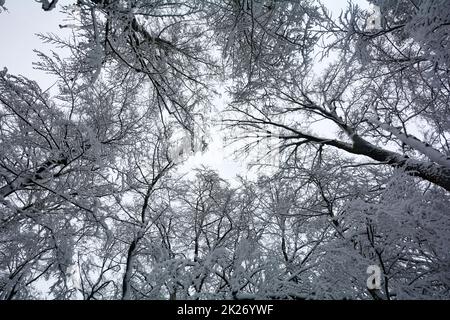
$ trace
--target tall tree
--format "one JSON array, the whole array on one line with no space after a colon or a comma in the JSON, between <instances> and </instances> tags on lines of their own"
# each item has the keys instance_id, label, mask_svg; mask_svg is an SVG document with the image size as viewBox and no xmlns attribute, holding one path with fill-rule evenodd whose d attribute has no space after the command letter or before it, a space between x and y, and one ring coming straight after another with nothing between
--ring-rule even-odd
<instances>
[{"instance_id":1,"label":"tall tree","mask_svg":"<svg viewBox=\"0 0 450 320\"><path fill-rule=\"evenodd\" d=\"M56 85L44 91L32 80L0 71L0 299L32 299L43 296L58 299L388 299L448 298L450 289L449 218L450 191L448 42L450 9L446 1L372 0L374 13L351 4L335 18L317 1L230 0L222 1L155 1L79 0L62 8L69 21L59 27L73 30L70 40L54 34L40 35L41 39L68 50L68 57L38 52L37 68L55 76ZM272 152L280 153L278 167L257 160L257 179L238 178L226 182L217 171L202 167L183 175L182 165L194 147L219 88L223 86L231 101L220 116L231 135L240 139L245 151L270 139L272 146L259 148L261 160ZM367 266L381 268L381 288L367 288ZM45 11L55 9L59 1L39 1Z\"/></svg>"}]
</instances>

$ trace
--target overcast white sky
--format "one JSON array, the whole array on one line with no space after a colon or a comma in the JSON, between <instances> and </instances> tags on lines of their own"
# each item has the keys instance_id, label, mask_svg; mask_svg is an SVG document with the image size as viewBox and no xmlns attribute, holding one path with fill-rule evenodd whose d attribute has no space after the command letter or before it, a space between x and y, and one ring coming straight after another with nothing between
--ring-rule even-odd
<instances>
[{"instance_id":1,"label":"overcast white sky","mask_svg":"<svg viewBox=\"0 0 450 320\"><path fill-rule=\"evenodd\" d=\"M32 63L37 60L33 48L46 52L56 48L50 44L43 44L36 34L41 33L55 33L62 34L67 30L58 28L59 24L65 24L64 15L59 12L59 8L63 5L73 3L75 0L59 0L57 9L47 12L43 11L35 0L5 0L5 6L8 10L0 12L0 71L6 66L11 74L20 74L38 82L42 89L46 89L55 83L53 78L41 71L34 69ZM212 132L212 141L206 154L197 154L189 159L185 167L186 169L195 167L202 164L218 170L224 178L231 179L237 175L248 175L245 158L236 161L232 158L230 150L223 150L221 135L216 132ZM347 0L323 0L323 2L335 16L347 6ZM369 3L365 0L354 0L363 7L368 7Z\"/></svg>"},{"instance_id":2,"label":"overcast white sky","mask_svg":"<svg viewBox=\"0 0 450 320\"><path fill-rule=\"evenodd\" d=\"M47 32L59 33L64 32L57 26L63 23L64 16L57 10L46 12L41 9L41 4L31 0L6 0L5 5L8 11L0 13L0 68L7 67L10 73L23 75L37 81L44 88L52 84L52 78L40 71L33 69L32 61L36 61L36 54L32 51L36 49L48 52L53 46L49 44L43 44L39 38L34 34L39 33L49 33ZM60 0L61 4L66 4L71 3L71 0Z\"/></svg>"}]
</instances>

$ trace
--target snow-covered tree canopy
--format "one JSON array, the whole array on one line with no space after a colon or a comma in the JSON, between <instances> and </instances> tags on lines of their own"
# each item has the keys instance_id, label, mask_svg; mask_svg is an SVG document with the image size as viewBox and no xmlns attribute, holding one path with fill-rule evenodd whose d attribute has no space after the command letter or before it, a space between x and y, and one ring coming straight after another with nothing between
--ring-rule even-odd
<instances>
[{"instance_id":1,"label":"snow-covered tree canopy","mask_svg":"<svg viewBox=\"0 0 450 320\"><path fill-rule=\"evenodd\" d=\"M48 91L31 79L9 73L7 67L0 72L0 299L449 299L450 291L450 2L443 0L370 0L371 11L350 2L341 15L332 14L321 2L310 0L74 0L68 5L46 0L38 1L44 11L61 10L67 19L51 33L38 36L54 47L52 53L39 52L35 67L52 75L57 84ZM207 137L198 138L198 127L204 135L213 127L236 143L229 146L241 161L258 148L260 156L249 169L257 178L240 177L228 182L218 171L199 165L186 175L182 168L192 151L208 150ZM367 285L369 265L381 269L381 286L376 288ZM0 1L0 20L8 7L8 1ZM59 29L70 30L71 38L58 35ZM276 152L277 166L265 160ZM184 132L187 136L180 145L178 132ZM260 148L266 140L275 141L270 147Z\"/></svg>"}]
</instances>

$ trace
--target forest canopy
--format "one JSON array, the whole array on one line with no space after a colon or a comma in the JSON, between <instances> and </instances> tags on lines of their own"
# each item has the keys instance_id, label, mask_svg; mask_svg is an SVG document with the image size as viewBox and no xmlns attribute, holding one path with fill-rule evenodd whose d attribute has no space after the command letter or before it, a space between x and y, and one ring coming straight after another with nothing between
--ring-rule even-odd
<instances>
[{"instance_id":1,"label":"forest canopy","mask_svg":"<svg viewBox=\"0 0 450 320\"><path fill-rule=\"evenodd\" d=\"M37 35L54 49L49 52L36 50L35 68L52 75L57 83L50 89L41 87L37 80L9 73L7 66L0 73L0 299L318 299L446 299L450 298L450 4L448 0L370 0L371 11L352 2L338 15L316 0L76 0L65 2L43 0L29 3L46 11L61 10L66 19L53 33ZM231 181L219 172L200 164L187 175L180 170L193 153L209 150L208 133L212 127L226 136L237 158L245 158L258 151L250 169L257 173L255 178L240 176ZM369 265L381 270L381 286L374 288L367 285ZM8 0L0 2L0 20L8 11ZM71 36L62 36L58 30L68 30Z\"/></svg>"}]
</instances>

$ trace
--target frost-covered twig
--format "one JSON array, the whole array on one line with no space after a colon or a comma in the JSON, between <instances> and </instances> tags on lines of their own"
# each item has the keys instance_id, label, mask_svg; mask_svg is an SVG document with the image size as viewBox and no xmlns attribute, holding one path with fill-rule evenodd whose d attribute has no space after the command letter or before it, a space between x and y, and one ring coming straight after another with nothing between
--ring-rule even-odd
<instances>
[{"instance_id":1,"label":"frost-covered twig","mask_svg":"<svg viewBox=\"0 0 450 320\"><path fill-rule=\"evenodd\" d=\"M45 11L50 11L54 9L55 8L58 1L59 0L54 0L50 1L46 0L35 0L36 2L41 3L42 3L42 9Z\"/></svg>"},{"instance_id":2,"label":"frost-covered twig","mask_svg":"<svg viewBox=\"0 0 450 320\"><path fill-rule=\"evenodd\" d=\"M450 159L448 156L444 155L427 143L423 142L417 138L411 135L407 135L397 128L381 122L377 119L371 118L367 120L373 124L380 127L385 130L389 132L399 139L403 143L413 148L429 158L432 161L445 167L450 168Z\"/></svg>"}]
</instances>

